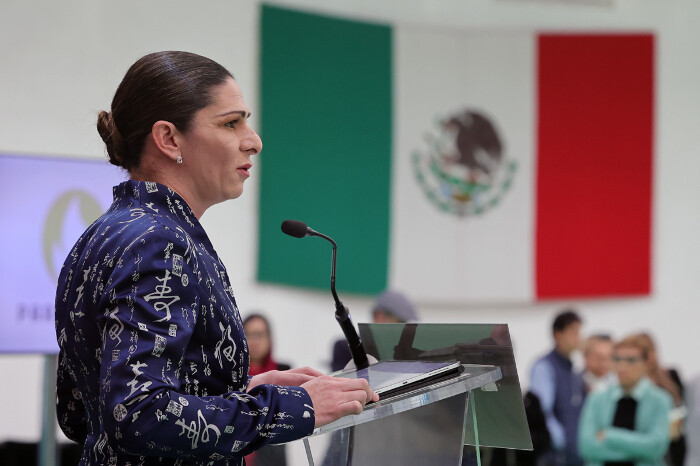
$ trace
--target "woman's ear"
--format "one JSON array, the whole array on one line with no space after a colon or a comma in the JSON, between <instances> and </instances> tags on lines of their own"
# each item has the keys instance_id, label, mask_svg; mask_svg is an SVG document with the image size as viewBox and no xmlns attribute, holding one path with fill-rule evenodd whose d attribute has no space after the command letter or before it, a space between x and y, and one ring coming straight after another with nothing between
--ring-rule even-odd
<instances>
[{"instance_id":1,"label":"woman's ear","mask_svg":"<svg viewBox=\"0 0 700 466\"><path fill-rule=\"evenodd\" d=\"M173 123L167 121L159 120L152 125L151 137L155 145L160 152L174 162L181 160L180 133Z\"/></svg>"}]
</instances>

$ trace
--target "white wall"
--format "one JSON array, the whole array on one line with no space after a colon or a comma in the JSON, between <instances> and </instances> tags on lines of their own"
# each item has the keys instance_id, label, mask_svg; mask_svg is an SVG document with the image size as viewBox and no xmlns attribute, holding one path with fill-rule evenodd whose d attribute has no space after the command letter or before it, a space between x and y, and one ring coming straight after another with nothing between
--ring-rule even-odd
<instances>
[{"instance_id":1,"label":"white wall","mask_svg":"<svg viewBox=\"0 0 700 466\"><path fill-rule=\"evenodd\" d=\"M385 22L425 23L477 29L512 28L524 30L630 30L653 31L657 34L657 91L653 247L653 293L647 298L535 304L504 307L438 307L418 302L424 320L438 322L509 322L523 386L527 385L528 369L536 357L548 349L550 317L564 304L574 304L585 316L585 332L610 331L617 337L639 329L650 329L660 342L662 359L680 368L686 377L700 373L696 333L700 318L695 315L700 299L700 249L697 238L700 231L700 156L700 116L700 55L695 52L700 36L695 19L700 16L700 4L692 0L613 0L591 7L586 0L576 2L515 0L402 0L378 2L371 0L288 0L275 3ZM103 157L103 148L94 126L97 111L108 107L113 93L127 68L138 56L159 49L180 49L201 53L220 62L235 74L254 113L257 107L257 75L258 1L214 0L204 3L165 0L108 2L90 0L65 2L4 0L0 5L0 152ZM255 283L257 180L254 172L241 199L211 208L202 221L228 268L242 311L262 310L272 317L276 330L278 359L325 369L332 341L341 334L332 316L333 304L329 295ZM0 356L0 439L34 440L38 438L42 365L40 356ZM367 321L371 299L342 296L357 321Z\"/></svg>"}]
</instances>

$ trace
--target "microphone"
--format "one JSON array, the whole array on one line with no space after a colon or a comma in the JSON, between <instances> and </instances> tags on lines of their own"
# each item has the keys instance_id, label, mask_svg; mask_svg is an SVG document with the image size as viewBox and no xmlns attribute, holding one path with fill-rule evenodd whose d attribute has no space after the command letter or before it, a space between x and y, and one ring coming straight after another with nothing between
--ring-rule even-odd
<instances>
[{"instance_id":1,"label":"microphone","mask_svg":"<svg viewBox=\"0 0 700 466\"><path fill-rule=\"evenodd\" d=\"M359 369L363 369L369 366L367 355L357 332L350 318L349 310L339 299L335 287L335 275L336 265L337 245L333 239L308 227L305 223L297 220L285 220L281 226L282 232L290 236L298 238L302 238L306 236L314 236L322 238L330 242L332 246L331 290L335 303L336 310L335 317L342 329L348 343L355 365Z\"/></svg>"},{"instance_id":2,"label":"microphone","mask_svg":"<svg viewBox=\"0 0 700 466\"><path fill-rule=\"evenodd\" d=\"M297 238L301 238L307 236L309 228L303 222L295 220L286 220L282 223L281 228L284 233L290 236Z\"/></svg>"}]
</instances>

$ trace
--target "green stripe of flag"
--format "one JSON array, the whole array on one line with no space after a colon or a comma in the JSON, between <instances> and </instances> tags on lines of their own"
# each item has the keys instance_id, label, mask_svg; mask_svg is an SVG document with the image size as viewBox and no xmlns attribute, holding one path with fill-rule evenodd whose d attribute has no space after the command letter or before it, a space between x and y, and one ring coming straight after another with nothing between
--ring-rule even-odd
<instances>
[{"instance_id":1,"label":"green stripe of flag","mask_svg":"<svg viewBox=\"0 0 700 466\"><path fill-rule=\"evenodd\" d=\"M263 152L260 159L261 179L259 230L258 279L262 281L326 289L329 285L331 247L319 238L294 239L281 233L279 224L286 219L297 219L334 238L338 244L337 288L344 291L372 294L385 288L387 283L392 135L392 94L391 87L392 39L390 27L336 19L263 5L261 35L261 95Z\"/></svg>"}]
</instances>

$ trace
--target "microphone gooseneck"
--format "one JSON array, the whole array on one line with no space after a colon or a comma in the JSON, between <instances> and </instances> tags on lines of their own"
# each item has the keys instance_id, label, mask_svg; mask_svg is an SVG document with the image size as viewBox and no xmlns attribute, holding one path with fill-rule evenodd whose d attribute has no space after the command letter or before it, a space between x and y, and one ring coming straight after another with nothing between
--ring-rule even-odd
<instances>
[{"instance_id":1,"label":"microphone gooseneck","mask_svg":"<svg viewBox=\"0 0 700 466\"><path fill-rule=\"evenodd\" d=\"M354 326L351 320L348 308L341 302L337 294L335 285L336 275L337 244L333 239L308 227L304 222L293 220L285 220L281 226L282 231L286 234L293 237L300 238L307 236L314 236L322 238L331 243L332 247L332 256L330 286L336 307L335 316L346 338L348 344L355 364L358 369L365 369L369 364L365 350Z\"/></svg>"}]
</instances>

